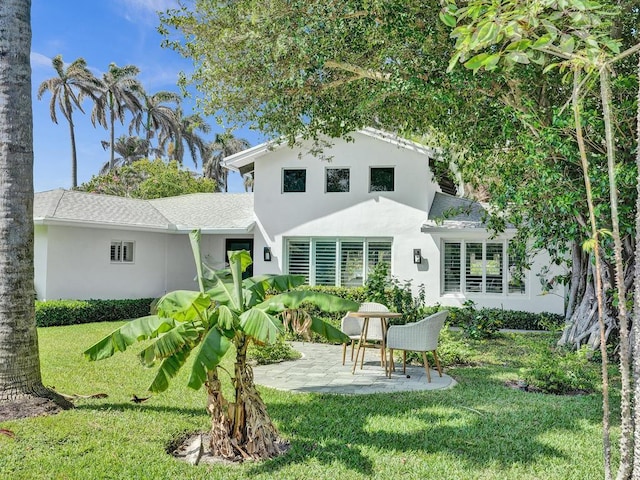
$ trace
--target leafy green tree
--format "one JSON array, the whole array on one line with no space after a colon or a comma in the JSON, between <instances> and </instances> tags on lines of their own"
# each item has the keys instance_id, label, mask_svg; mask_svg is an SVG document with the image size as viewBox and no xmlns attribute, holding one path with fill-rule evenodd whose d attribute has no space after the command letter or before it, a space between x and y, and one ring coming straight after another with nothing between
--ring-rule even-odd
<instances>
[{"instance_id":1,"label":"leafy green tree","mask_svg":"<svg viewBox=\"0 0 640 480\"><path fill-rule=\"evenodd\" d=\"M46 91L51 92L50 109L50 115L53 122L58 123L56 110L59 110L68 122L69 126L71 146L71 166L72 188L77 187L77 157L73 110L76 108L84 113L82 106L82 101L85 96L94 100L100 87L98 80L87 67L86 62L83 58L79 58L66 67L66 69L61 55L57 55L52 60L52 65L58 76L43 81L38 88L37 96L40 100Z\"/></svg>"},{"instance_id":2,"label":"leafy green tree","mask_svg":"<svg viewBox=\"0 0 640 480\"><path fill-rule=\"evenodd\" d=\"M71 408L72 404L42 385L34 304L33 259L33 138L31 92L30 47L31 43L30 0L8 0L0 3L0 29L3 33L0 45L0 155L0 289L0 407L4 418L39 415L43 408L43 399L49 399L66 408ZM32 408L39 403L40 410Z\"/></svg>"},{"instance_id":3,"label":"leafy green tree","mask_svg":"<svg viewBox=\"0 0 640 480\"><path fill-rule=\"evenodd\" d=\"M214 192L216 188L215 182L209 179L197 176L192 172L183 168L175 161L166 163L159 158L153 161L142 159L110 170L100 175L92 177L89 181L81 185L77 189L83 191L135 198L150 199L181 195L185 194Z\"/></svg>"},{"instance_id":4,"label":"leafy green tree","mask_svg":"<svg viewBox=\"0 0 640 480\"><path fill-rule=\"evenodd\" d=\"M270 418L254 382L251 368L247 363L247 348L251 342L272 344L286 330L306 331L310 330L326 337L331 341L342 342L348 339L343 333L322 320L298 314L289 314L305 302L315 305L328 312L357 309L356 303L330 295L306 291L287 291L305 281L301 276L279 275L264 275L242 279L242 274L252 262L248 251L228 252L230 268L224 271L213 271L202 262L199 248L200 233L196 231L191 234L200 291L178 291L167 294L157 302L157 314L130 321L85 351L85 355L91 360L107 358L138 341L152 339L139 355L143 363L150 366L159 361L158 371L149 389L153 392L163 392L168 386L169 382L187 362L189 355L194 354L188 385L197 390L204 385L207 392L207 409L211 417L211 450L214 455L230 458L248 458L261 459L275 456L280 453L278 433ZM233 398L227 401L222 394L220 361L227 355L234 355Z\"/></svg>"},{"instance_id":5,"label":"leafy green tree","mask_svg":"<svg viewBox=\"0 0 640 480\"><path fill-rule=\"evenodd\" d=\"M250 143L244 139L235 137L231 132L226 132L221 134L216 134L214 141L209 144L208 151L208 156L203 167L203 175L216 181L219 191L228 192L228 170L222 166L222 162L226 157L244 150L250 147ZM244 189L248 189L247 182Z\"/></svg>"},{"instance_id":6,"label":"leafy green tree","mask_svg":"<svg viewBox=\"0 0 640 480\"><path fill-rule=\"evenodd\" d=\"M108 72L104 73L100 81L100 93L95 100L91 118L94 126L98 123L110 131L110 154L109 169L115 168L115 123L117 119L123 125L127 111L134 115L142 110L141 98L144 94L143 88L138 79L139 69L133 65L119 67L114 63L110 63Z\"/></svg>"},{"instance_id":7,"label":"leafy green tree","mask_svg":"<svg viewBox=\"0 0 640 480\"><path fill-rule=\"evenodd\" d=\"M491 218L490 227L500 230L510 223L518 227L520 243L531 245L531 254L540 249L548 250L556 262L571 260L571 273L565 278L540 280L570 281L565 343L596 347L600 344L593 270L593 253L583 251L582 244L592 237L581 164L571 110L565 107L573 87L562 82L563 73L555 70L542 74L544 67L532 62L512 73L494 72L490 75L459 68L445 73L456 50L448 27L438 19L440 1L396 0L363 4L359 2L282 1L263 3L241 0L221 4L196 0L194 7L169 12L161 17L167 45L194 59L195 71L189 79L203 95L201 101L206 113L219 115L226 125L251 122L268 135L282 135L292 144L299 138L320 139L320 135L345 136L362 126L375 126L416 138L429 138L443 148L444 163L455 163L467 184L490 192L489 200L497 209L510 215ZM612 93L620 127L618 134L619 181L623 263L630 264L633 257L633 205L636 195L634 182L633 135L635 71L627 59L617 64ZM591 93L582 100L586 143L594 171L607 170L599 95ZM620 1L622 13L611 16L611 27L620 33L622 49L635 45L639 12L635 1ZM593 175L592 186L597 224L611 229L608 177ZM614 284L614 258L610 238L602 250L602 291L609 292ZM605 335L617 329L615 299L609 294L604 306ZM631 269L626 270L624 282L632 281ZM522 267L529 266L526 255Z\"/></svg>"}]
</instances>

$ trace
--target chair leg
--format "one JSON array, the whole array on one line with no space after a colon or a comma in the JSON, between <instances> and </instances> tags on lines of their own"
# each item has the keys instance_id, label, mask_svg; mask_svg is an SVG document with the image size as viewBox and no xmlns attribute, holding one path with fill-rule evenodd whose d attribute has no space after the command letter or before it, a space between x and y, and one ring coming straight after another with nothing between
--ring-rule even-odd
<instances>
[{"instance_id":1,"label":"chair leg","mask_svg":"<svg viewBox=\"0 0 640 480\"><path fill-rule=\"evenodd\" d=\"M346 357L346 352L347 344L345 343L343 343L343 350L342 359L342 363L343 367L345 365Z\"/></svg>"},{"instance_id":2,"label":"chair leg","mask_svg":"<svg viewBox=\"0 0 640 480\"><path fill-rule=\"evenodd\" d=\"M387 374L388 378L391 378L392 371L396 370L395 369L394 361L393 356L393 349L390 349L389 360L387 364L388 372Z\"/></svg>"},{"instance_id":3,"label":"chair leg","mask_svg":"<svg viewBox=\"0 0 640 480\"><path fill-rule=\"evenodd\" d=\"M406 357L407 351L405 350L403 350L403 374L407 375L406 374Z\"/></svg>"},{"instance_id":4,"label":"chair leg","mask_svg":"<svg viewBox=\"0 0 640 480\"><path fill-rule=\"evenodd\" d=\"M427 375L428 383L431 383L431 379L430 372L429 364L427 359L426 352L423 351L422 353L424 364L425 370Z\"/></svg>"},{"instance_id":5,"label":"chair leg","mask_svg":"<svg viewBox=\"0 0 640 480\"><path fill-rule=\"evenodd\" d=\"M355 341L351 340L351 360L353 363L354 359Z\"/></svg>"},{"instance_id":6,"label":"chair leg","mask_svg":"<svg viewBox=\"0 0 640 480\"><path fill-rule=\"evenodd\" d=\"M442 373L441 366L436 350L433 350L433 353L437 369L440 377L442 377Z\"/></svg>"}]
</instances>

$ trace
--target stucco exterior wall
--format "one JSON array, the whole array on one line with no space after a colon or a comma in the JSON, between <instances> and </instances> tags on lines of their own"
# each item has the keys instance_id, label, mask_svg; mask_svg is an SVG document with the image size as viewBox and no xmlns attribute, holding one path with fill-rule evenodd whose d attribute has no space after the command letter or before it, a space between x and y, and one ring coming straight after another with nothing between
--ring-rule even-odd
<instances>
[{"instance_id":1,"label":"stucco exterior wall","mask_svg":"<svg viewBox=\"0 0 640 480\"><path fill-rule=\"evenodd\" d=\"M564 308L564 291L542 296L538 279L531 271L526 274L527 294L509 295L470 294L443 295L441 291L441 238L459 239L474 238L486 239L490 236L485 232L452 232L445 235L432 235L421 231L435 193L439 188L432 178L427 156L362 134L354 134L355 142L348 143L338 139L329 153L332 157L331 163L309 155L298 156L299 150L281 148L266 154L255 162L255 208L258 226L255 231L256 273L280 273L286 270L285 239L293 237L371 237L392 240L392 275L401 280L412 280L414 287L424 283L427 303L460 306L468 297L481 306L539 312L543 311L562 313ZM395 166L395 190L391 192L369 192L369 170L371 166ZM325 193L325 171L327 167L335 168L350 167L350 191L343 193ZM306 191L298 193L282 193L283 168L306 168L307 174ZM264 246L272 248L272 262L264 262L261 253ZM413 264L413 249L421 249L422 264ZM535 260L533 271L548 263L543 255Z\"/></svg>"}]
</instances>

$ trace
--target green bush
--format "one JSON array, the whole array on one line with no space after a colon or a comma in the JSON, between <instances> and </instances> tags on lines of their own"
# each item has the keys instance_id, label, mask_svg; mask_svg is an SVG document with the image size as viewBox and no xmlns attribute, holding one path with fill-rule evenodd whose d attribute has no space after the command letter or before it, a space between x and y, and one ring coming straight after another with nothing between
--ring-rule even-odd
<instances>
[{"instance_id":1,"label":"green bush","mask_svg":"<svg viewBox=\"0 0 640 480\"><path fill-rule=\"evenodd\" d=\"M532 367L522 371L524 380L527 385L546 393L559 394L582 392L589 393L594 391L599 381L599 372L596 364L589 361L588 357L590 352L586 346L576 351L564 350L541 349L538 353Z\"/></svg>"},{"instance_id":2,"label":"green bush","mask_svg":"<svg viewBox=\"0 0 640 480\"><path fill-rule=\"evenodd\" d=\"M249 348L247 353L250 361L253 361L259 365L264 365L281 362L287 360L294 360L300 358L301 354L292 348L290 344L287 343L283 337L279 337L275 344L269 345L257 345L252 343Z\"/></svg>"},{"instance_id":3,"label":"green bush","mask_svg":"<svg viewBox=\"0 0 640 480\"><path fill-rule=\"evenodd\" d=\"M445 308L449 311L447 320L450 325L463 328L465 324L470 324L474 322L477 315L481 313L482 317L481 322L499 322L501 326L499 328L521 330L560 331L564 324L564 318L561 314L545 313L533 313L529 312L494 308L471 309L467 307L439 307L440 309Z\"/></svg>"},{"instance_id":4,"label":"green bush","mask_svg":"<svg viewBox=\"0 0 640 480\"><path fill-rule=\"evenodd\" d=\"M458 365L468 365L471 360L472 351L468 344L461 340L455 338L445 326L440 333L437 351L441 364L443 368ZM423 365L422 353L418 352L407 352L407 364ZM428 352L427 355L430 366L435 367L435 362L432 353ZM398 358L401 358L401 352L396 352Z\"/></svg>"},{"instance_id":5,"label":"green bush","mask_svg":"<svg viewBox=\"0 0 640 480\"><path fill-rule=\"evenodd\" d=\"M63 300L35 301L35 311L36 323L38 327L58 326L107 321L114 321L142 317L150 314L151 303L156 299L148 298L141 299L109 300Z\"/></svg>"}]
</instances>

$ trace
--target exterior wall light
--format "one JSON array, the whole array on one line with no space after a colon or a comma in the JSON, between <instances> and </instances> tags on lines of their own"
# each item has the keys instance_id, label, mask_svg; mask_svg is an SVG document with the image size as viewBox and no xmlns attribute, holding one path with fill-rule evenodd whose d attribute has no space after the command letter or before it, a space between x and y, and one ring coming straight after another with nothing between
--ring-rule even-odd
<instances>
[{"instance_id":1,"label":"exterior wall light","mask_svg":"<svg viewBox=\"0 0 640 480\"><path fill-rule=\"evenodd\" d=\"M416 264L421 264L422 262L421 250L419 249L413 249L413 263Z\"/></svg>"},{"instance_id":2,"label":"exterior wall light","mask_svg":"<svg viewBox=\"0 0 640 480\"><path fill-rule=\"evenodd\" d=\"M271 262L272 258L271 250L270 247L265 246L263 250L263 260L266 262Z\"/></svg>"}]
</instances>

